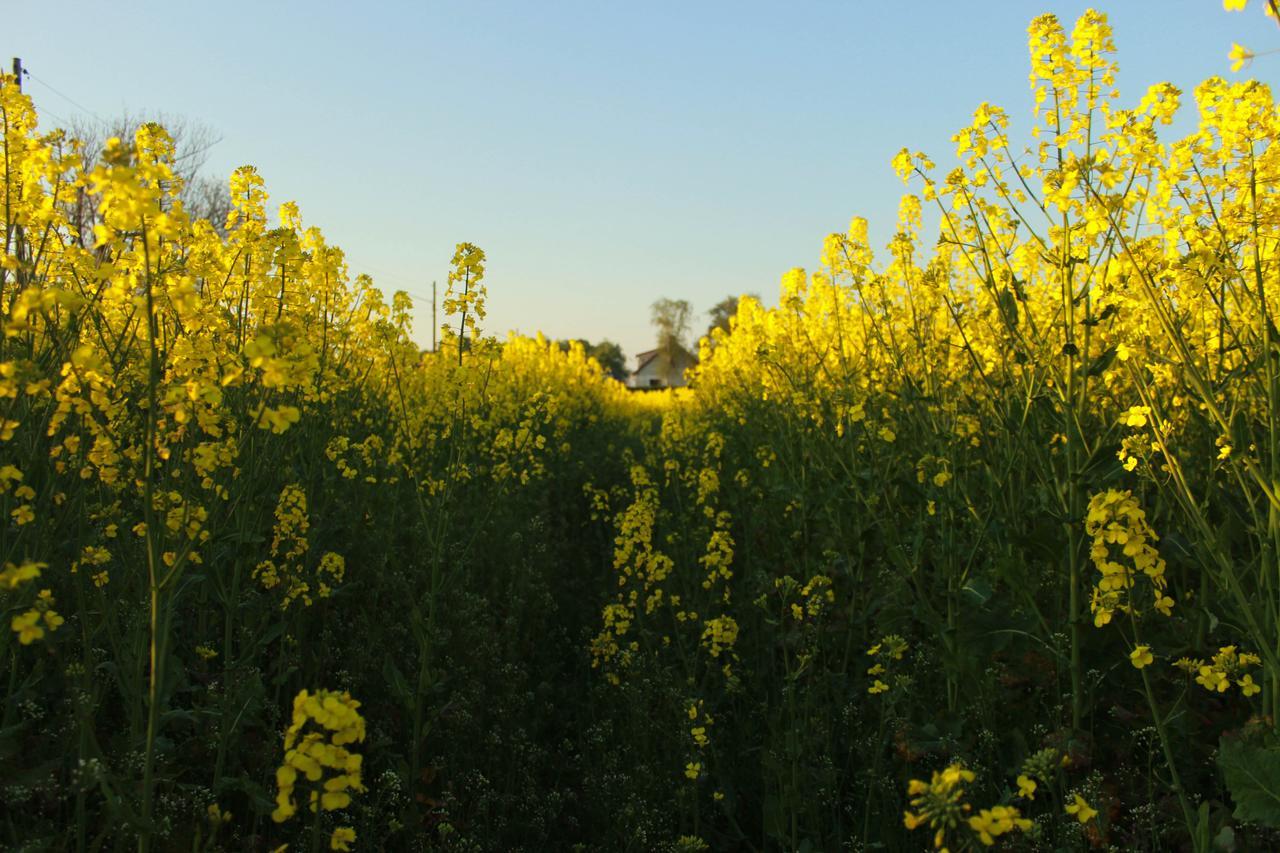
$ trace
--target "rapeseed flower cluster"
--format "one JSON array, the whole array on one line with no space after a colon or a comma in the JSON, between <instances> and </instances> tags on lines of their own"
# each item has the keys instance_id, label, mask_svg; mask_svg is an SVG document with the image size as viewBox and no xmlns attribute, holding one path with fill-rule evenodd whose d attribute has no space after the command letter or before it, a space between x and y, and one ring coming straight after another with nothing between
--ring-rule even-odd
<instances>
[{"instance_id":1,"label":"rapeseed flower cluster","mask_svg":"<svg viewBox=\"0 0 1280 853\"><path fill-rule=\"evenodd\" d=\"M1085 524L1086 533L1094 540L1089 553L1101 576L1090 600L1095 625L1100 627L1109 623L1116 611L1141 613L1143 608L1134 604L1131 593L1138 577L1145 576L1150 583L1153 609L1169 616L1174 602L1166 593L1165 562L1154 545L1158 538L1147 522L1145 513L1131 492L1110 490L1091 497Z\"/></svg>"},{"instance_id":2,"label":"rapeseed flower cluster","mask_svg":"<svg viewBox=\"0 0 1280 853\"><path fill-rule=\"evenodd\" d=\"M961 825L972 808L965 800L965 784L975 781L975 774L960 764L953 764L941 771L934 771L929 783L915 779L910 781L907 791L913 810L904 813L904 824L909 831L925 826L935 831L933 845L935 849L944 849L946 834Z\"/></svg>"},{"instance_id":3,"label":"rapeseed flower cluster","mask_svg":"<svg viewBox=\"0 0 1280 853\"><path fill-rule=\"evenodd\" d=\"M284 587L280 608L287 609L296 601L301 600L306 607L313 603L311 583L304 577L305 558L310 546L307 536L310 527L305 490L298 484L289 484L282 490L275 510L275 521L269 559L260 561L252 573L266 590ZM321 558L315 571L316 594L323 599L332 595L333 585L340 583L345 575L345 561L343 556L327 551Z\"/></svg>"},{"instance_id":4,"label":"rapeseed flower cluster","mask_svg":"<svg viewBox=\"0 0 1280 853\"><path fill-rule=\"evenodd\" d=\"M737 642L739 630L737 622L733 617L725 615L706 620L701 638L703 644L712 658L717 658L722 654L732 649Z\"/></svg>"},{"instance_id":5,"label":"rapeseed flower cluster","mask_svg":"<svg viewBox=\"0 0 1280 853\"><path fill-rule=\"evenodd\" d=\"M902 660L909 648L907 642L899 635L891 634L885 636L867 650L866 654L876 662L865 672L873 681L866 691L874 696L891 690L887 680L891 678L893 666Z\"/></svg>"},{"instance_id":6,"label":"rapeseed flower cluster","mask_svg":"<svg viewBox=\"0 0 1280 853\"><path fill-rule=\"evenodd\" d=\"M1054 779L1055 770L1063 765L1066 757L1053 748L1044 748L1032 754L1025 759L1016 778L1017 797L1030 801L1034 800L1042 782L1048 784Z\"/></svg>"},{"instance_id":7,"label":"rapeseed flower cluster","mask_svg":"<svg viewBox=\"0 0 1280 853\"><path fill-rule=\"evenodd\" d=\"M789 615L797 622L819 619L835 603L835 595L830 578L823 575L815 575L797 590L796 600L789 602Z\"/></svg>"},{"instance_id":8,"label":"rapeseed flower cluster","mask_svg":"<svg viewBox=\"0 0 1280 853\"><path fill-rule=\"evenodd\" d=\"M948 836L961 827L967 828L983 846L992 846L999 837L1010 833L1029 830L1033 822L1022 817L1018 809L1012 806L998 805L971 815L972 807L966 800L965 784L975 782L976 774L957 763L934 773L929 783L914 779L910 781L907 792L913 810L904 813L904 824L909 831L924 826L934 831L933 844L934 850L949 851Z\"/></svg>"},{"instance_id":9,"label":"rapeseed flower cluster","mask_svg":"<svg viewBox=\"0 0 1280 853\"><path fill-rule=\"evenodd\" d=\"M455 335L459 345L459 356L468 331L475 335L478 331L478 322L485 317L486 288L483 283L485 255L482 249L470 243L458 243L452 262L452 267L447 280L448 284L442 306L446 314L460 315L459 328L456 333L447 325L441 327L446 338Z\"/></svg>"},{"instance_id":10,"label":"rapeseed flower cluster","mask_svg":"<svg viewBox=\"0 0 1280 853\"><path fill-rule=\"evenodd\" d=\"M1249 697L1261 692L1261 687L1247 670L1262 663L1261 657L1252 653L1239 651L1236 645L1222 646L1208 663L1202 659L1181 658L1173 664L1196 678L1195 682L1211 692L1225 693L1234 683L1245 697Z\"/></svg>"},{"instance_id":11,"label":"rapeseed flower cluster","mask_svg":"<svg viewBox=\"0 0 1280 853\"><path fill-rule=\"evenodd\" d=\"M36 598L32 608L14 617L11 621L11 628L22 645L28 645L43 638L47 633L55 632L66 620L53 609L55 602L51 589L42 589Z\"/></svg>"},{"instance_id":12,"label":"rapeseed flower cluster","mask_svg":"<svg viewBox=\"0 0 1280 853\"><path fill-rule=\"evenodd\" d=\"M313 693L303 690L295 697L291 723L284 736L285 758L276 773L277 788L276 805L271 818L278 823L288 821L298 810L297 794L299 786L307 790L309 811L333 811L345 808L351 803L351 793L364 790L361 778L362 756L349 750L348 746L365 740L365 723L358 711L361 704L344 691L340 693L322 690Z\"/></svg>"}]
</instances>

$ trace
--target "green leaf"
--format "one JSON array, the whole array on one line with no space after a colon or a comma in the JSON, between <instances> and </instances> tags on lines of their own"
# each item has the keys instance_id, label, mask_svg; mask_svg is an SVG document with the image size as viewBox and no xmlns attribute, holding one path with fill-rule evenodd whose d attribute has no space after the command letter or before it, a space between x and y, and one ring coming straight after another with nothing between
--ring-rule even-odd
<instances>
[{"instance_id":1,"label":"green leaf","mask_svg":"<svg viewBox=\"0 0 1280 853\"><path fill-rule=\"evenodd\" d=\"M258 814L269 814L273 807L273 797L270 791L251 779L240 777L224 777L220 782L218 794L222 794L227 792L236 791L244 793L250 801L254 812Z\"/></svg>"},{"instance_id":2,"label":"green leaf","mask_svg":"<svg viewBox=\"0 0 1280 853\"><path fill-rule=\"evenodd\" d=\"M1087 317L1082 321L1085 326L1097 326L1118 312L1116 304L1109 304L1098 314L1090 317Z\"/></svg>"},{"instance_id":3,"label":"green leaf","mask_svg":"<svg viewBox=\"0 0 1280 853\"><path fill-rule=\"evenodd\" d=\"M1112 365L1117 353L1117 346L1111 346L1101 353L1098 358L1094 359L1090 365L1087 375L1091 377L1100 375Z\"/></svg>"},{"instance_id":4,"label":"green leaf","mask_svg":"<svg viewBox=\"0 0 1280 853\"><path fill-rule=\"evenodd\" d=\"M1251 745L1237 738L1229 739L1224 737L1220 743L1218 763L1223 772L1228 789L1236 806L1233 814L1237 819L1251 821L1270 827L1280 828L1280 749Z\"/></svg>"},{"instance_id":5,"label":"green leaf","mask_svg":"<svg viewBox=\"0 0 1280 853\"><path fill-rule=\"evenodd\" d=\"M778 838L786 836L787 828L781 802L776 795L767 795L764 801L763 818L764 828L766 835L772 838Z\"/></svg>"},{"instance_id":6,"label":"green leaf","mask_svg":"<svg viewBox=\"0 0 1280 853\"><path fill-rule=\"evenodd\" d=\"M1018 326L1019 318L1017 300L1013 292L1006 288L1001 290L998 295L998 307L1003 317L1011 328Z\"/></svg>"},{"instance_id":7,"label":"green leaf","mask_svg":"<svg viewBox=\"0 0 1280 853\"><path fill-rule=\"evenodd\" d=\"M1211 833L1211 818L1209 801L1202 801L1198 809L1196 832L1195 849L1203 851L1209 849Z\"/></svg>"},{"instance_id":8,"label":"green leaf","mask_svg":"<svg viewBox=\"0 0 1280 853\"><path fill-rule=\"evenodd\" d=\"M384 660L382 675L396 700L397 699L407 708L413 708L414 691L410 687L406 678L390 657Z\"/></svg>"},{"instance_id":9,"label":"green leaf","mask_svg":"<svg viewBox=\"0 0 1280 853\"><path fill-rule=\"evenodd\" d=\"M961 590L972 598L972 603L978 606L984 605L990 600L994 593L994 589L986 579L980 577L976 577L967 581Z\"/></svg>"}]
</instances>

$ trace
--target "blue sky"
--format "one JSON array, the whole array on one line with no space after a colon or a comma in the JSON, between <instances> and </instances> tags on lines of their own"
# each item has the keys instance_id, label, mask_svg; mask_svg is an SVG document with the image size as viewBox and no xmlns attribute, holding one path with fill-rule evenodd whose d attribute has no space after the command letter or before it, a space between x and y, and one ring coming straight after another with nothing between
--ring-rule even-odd
<instances>
[{"instance_id":1,"label":"blue sky","mask_svg":"<svg viewBox=\"0 0 1280 853\"><path fill-rule=\"evenodd\" d=\"M416 337L429 343L431 279L443 283L455 243L473 241L488 253L489 331L618 340L630 356L650 346L649 305L660 297L689 299L699 333L708 308L726 295L754 291L772 303L784 270L815 264L824 234L845 228L852 214L867 216L876 246L888 241L902 188L887 163L904 144L950 163L951 135L983 100L1005 106L1018 130L1030 125L1025 26L1038 13L1053 12L1069 27L1089 4L1050 2L724 2L705 0L632 2L305 2L63 2L14 3L6 10L0 56L20 56L35 77L27 87L39 106L66 119L84 110L101 117L150 111L181 115L214 127L222 139L210 152L209 170L222 173L249 162L263 173L274 203L296 199L305 218L346 250L353 272L369 272L386 292L402 288L422 298ZM1101 3L1115 30L1123 102L1136 102L1148 84L1167 79L1189 93L1207 75L1230 76L1226 54L1234 40L1260 51L1280 45L1280 33L1254 0L1245 13L1227 14L1219 0ZM1275 84L1280 57L1263 57L1243 72Z\"/></svg>"}]
</instances>

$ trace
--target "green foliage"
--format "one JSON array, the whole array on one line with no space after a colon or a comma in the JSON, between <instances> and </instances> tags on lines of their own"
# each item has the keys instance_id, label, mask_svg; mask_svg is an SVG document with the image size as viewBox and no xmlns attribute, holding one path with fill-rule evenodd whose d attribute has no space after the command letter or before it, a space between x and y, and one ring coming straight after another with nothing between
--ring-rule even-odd
<instances>
[{"instance_id":1,"label":"green foliage","mask_svg":"<svg viewBox=\"0 0 1280 853\"><path fill-rule=\"evenodd\" d=\"M1224 737L1220 743L1217 761L1235 806L1233 814L1236 818L1257 823L1267 827L1280 828L1280 745L1255 742L1251 743L1240 737Z\"/></svg>"},{"instance_id":2,"label":"green foliage","mask_svg":"<svg viewBox=\"0 0 1280 853\"><path fill-rule=\"evenodd\" d=\"M619 344L608 340L602 340L594 345L585 339L576 339L572 341L564 340L556 342L562 351L567 352L572 344L577 343L589 357L595 359L606 375L618 381L624 381L628 374L625 355Z\"/></svg>"}]
</instances>

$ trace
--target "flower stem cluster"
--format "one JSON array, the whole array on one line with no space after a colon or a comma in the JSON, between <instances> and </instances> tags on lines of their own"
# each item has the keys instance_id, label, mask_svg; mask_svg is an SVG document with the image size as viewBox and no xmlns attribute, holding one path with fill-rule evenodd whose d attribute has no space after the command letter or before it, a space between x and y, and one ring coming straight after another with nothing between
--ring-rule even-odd
<instances>
[{"instance_id":1,"label":"flower stem cluster","mask_svg":"<svg viewBox=\"0 0 1280 853\"><path fill-rule=\"evenodd\" d=\"M478 331L478 321L484 319L486 290L483 280L485 272L485 253L480 247L465 242L457 244L442 306L444 313L460 315L457 335L460 340L466 338L469 329L474 337ZM442 327L446 338L452 333L447 324Z\"/></svg>"}]
</instances>

